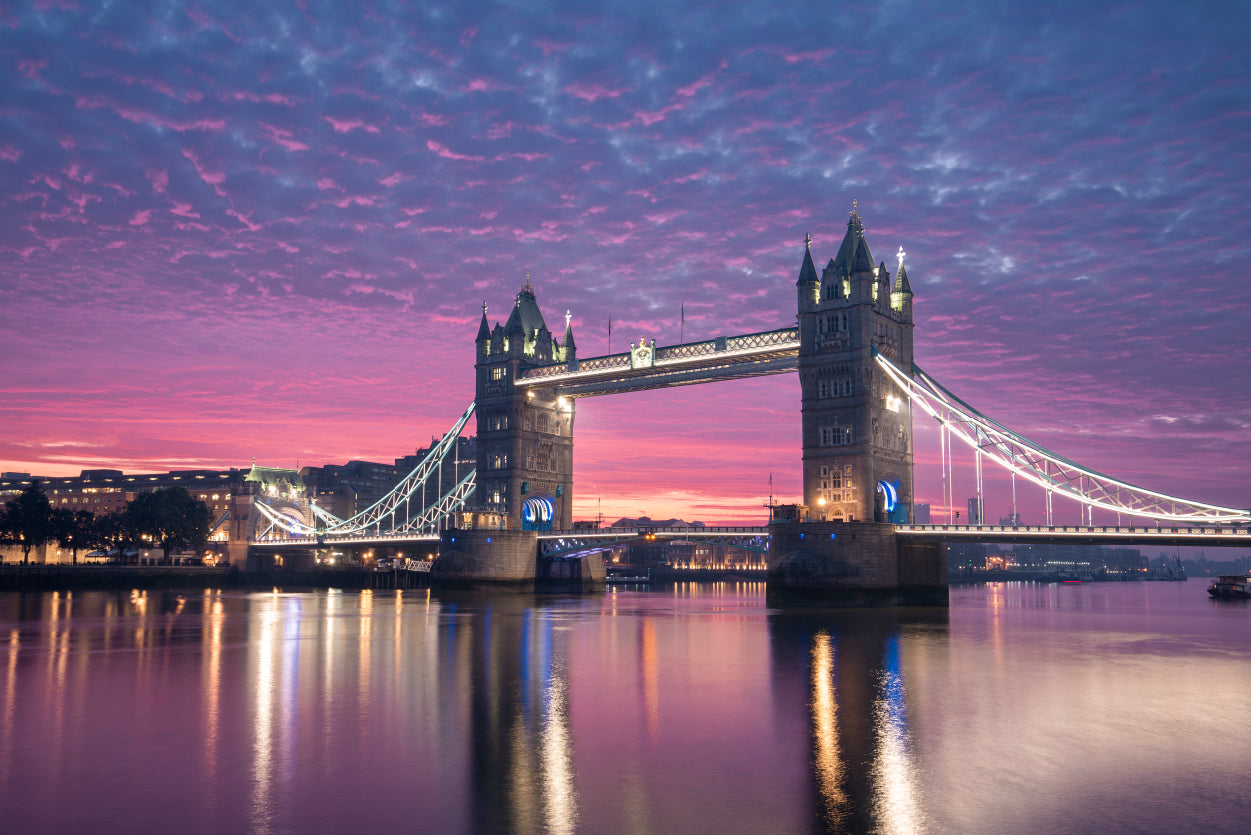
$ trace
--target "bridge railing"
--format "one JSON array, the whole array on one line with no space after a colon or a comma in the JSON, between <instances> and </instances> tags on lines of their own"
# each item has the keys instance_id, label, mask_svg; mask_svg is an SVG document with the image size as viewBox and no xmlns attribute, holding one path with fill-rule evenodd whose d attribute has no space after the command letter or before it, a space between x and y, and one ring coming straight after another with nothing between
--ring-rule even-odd
<instances>
[{"instance_id":1,"label":"bridge railing","mask_svg":"<svg viewBox=\"0 0 1251 835\"><path fill-rule=\"evenodd\" d=\"M1225 536L1242 535L1251 539L1251 528L1237 525L1219 526L1106 526L1071 525L1063 526L1028 525L1014 526L984 525L937 525L933 524L921 525L897 525L897 531L907 533L925 532L944 533L1047 534L1143 535L1149 536L1188 535Z\"/></svg>"},{"instance_id":2,"label":"bridge railing","mask_svg":"<svg viewBox=\"0 0 1251 835\"><path fill-rule=\"evenodd\" d=\"M595 537L599 538L617 536L634 536L650 534L681 534L685 535L698 534L720 535L725 534L745 534L768 535L767 526L729 526L727 527L656 527L634 528L600 528L585 530L546 531L539 534L540 539L555 538Z\"/></svg>"},{"instance_id":3,"label":"bridge railing","mask_svg":"<svg viewBox=\"0 0 1251 835\"><path fill-rule=\"evenodd\" d=\"M798 327L711 339L698 342L656 347L655 365L663 365L716 356L720 354L740 354L758 349L779 348L790 348L796 346L799 340ZM628 370L632 368L630 352L626 352L561 363L557 363L528 369L520 375L519 380L538 380L567 375L601 371Z\"/></svg>"}]
</instances>

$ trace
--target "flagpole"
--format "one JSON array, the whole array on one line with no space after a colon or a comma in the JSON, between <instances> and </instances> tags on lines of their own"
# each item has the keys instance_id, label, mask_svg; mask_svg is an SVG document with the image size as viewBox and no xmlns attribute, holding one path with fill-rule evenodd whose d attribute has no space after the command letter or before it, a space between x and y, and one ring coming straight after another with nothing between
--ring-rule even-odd
<instances>
[{"instance_id":1,"label":"flagpole","mask_svg":"<svg viewBox=\"0 0 1251 835\"><path fill-rule=\"evenodd\" d=\"M685 344L684 339L684 303L681 304L680 327L680 340L679 344Z\"/></svg>"}]
</instances>

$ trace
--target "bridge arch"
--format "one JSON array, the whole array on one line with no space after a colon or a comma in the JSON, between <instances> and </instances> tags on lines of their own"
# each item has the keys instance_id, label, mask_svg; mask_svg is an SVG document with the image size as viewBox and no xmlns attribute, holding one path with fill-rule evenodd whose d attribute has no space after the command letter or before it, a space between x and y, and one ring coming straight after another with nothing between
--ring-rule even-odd
<instances>
[{"instance_id":1,"label":"bridge arch","mask_svg":"<svg viewBox=\"0 0 1251 835\"><path fill-rule=\"evenodd\" d=\"M523 502L521 513L523 530L547 531L552 529L553 522L556 518L557 503L555 497L546 493L528 496Z\"/></svg>"}]
</instances>

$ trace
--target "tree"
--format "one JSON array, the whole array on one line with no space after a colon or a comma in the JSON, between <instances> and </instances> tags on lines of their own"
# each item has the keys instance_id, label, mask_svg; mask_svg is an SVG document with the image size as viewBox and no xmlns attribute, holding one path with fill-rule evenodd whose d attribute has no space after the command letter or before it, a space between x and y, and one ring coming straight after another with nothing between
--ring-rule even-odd
<instances>
[{"instance_id":1,"label":"tree","mask_svg":"<svg viewBox=\"0 0 1251 835\"><path fill-rule=\"evenodd\" d=\"M52 525L54 536L61 548L69 548L72 553L72 563L77 566L77 554L80 549L96 547L92 539L94 517L88 510L52 509Z\"/></svg>"},{"instance_id":2,"label":"tree","mask_svg":"<svg viewBox=\"0 0 1251 835\"><path fill-rule=\"evenodd\" d=\"M51 503L39 487L38 481L33 481L17 498L7 502L3 519L3 526L6 540L20 545L23 552L23 564L28 564L30 551L54 538Z\"/></svg>"},{"instance_id":3,"label":"tree","mask_svg":"<svg viewBox=\"0 0 1251 835\"><path fill-rule=\"evenodd\" d=\"M125 562L125 550L127 545L132 543L138 537L127 527L125 511L112 511L94 517L90 534L91 544L96 547L100 547L110 551L116 548L119 562Z\"/></svg>"},{"instance_id":4,"label":"tree","mask_svg":"<svg viewBox=\"0 0 1251 835\"><path fill-rule=\"evenodd\" d=\"M177 486L140 494L128 505L124 513L125 525L137 534L149 536L154 543L159 543L168 559L176 547L188 547L199 548L206 541L212 520L211 512L205 503L196 499L183 487Z\"/></svg>"}]
</instances>

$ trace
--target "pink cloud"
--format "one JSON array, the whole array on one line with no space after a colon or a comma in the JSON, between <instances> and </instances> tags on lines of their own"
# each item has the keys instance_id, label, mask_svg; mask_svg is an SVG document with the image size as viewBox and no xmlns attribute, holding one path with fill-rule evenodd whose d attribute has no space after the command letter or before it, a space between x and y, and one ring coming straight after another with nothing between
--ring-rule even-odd
<instances>
[{"instance_id":1,"label":"pink cloud","mask_svg":"<svg viewBox=\"0 0 1251 835\"><path fill-rule=\"evenodd\" d=\"M565 87L565 93L592 103L601 98L616 98L628 91L624 89L612 89L597 83L573 82Z\"/></svg>"},{"instance_id":2,"label":"pink cloud","mask_svg":"<svg viewBox=\"0 0 1251 835\"><path fill-rule=\"evenodd\" d=\"M452 151L434 140L428 140L426 144L428 149L442 157L448 159L464 161L482 161L484 157L459 154Z\"/></svg>"},{"instance_id":3,"label":"pink cloud","mask_svg":"<svg viewBox=\"0 0 1251 835\"><path fill-rule=\"evenodd\" d=\"M309 150L309 146L292 138L294 135L292 131L275 127L265 123L259 123L261 128L266 132L271 140L277 144L292 152Z\"/></svg>"},{"instance_id":4,"label":"pink cloud","mask_svg":"<svg viewBox=\"0 0 1251 835\"><path fill-rule=\"evenodd\" d=\"M136 212L129 222L129 225L134 226L143 226L148 223L152 211L147 209Z\"/></svg>"},{"instance_id":5,"label":"pink cloud","mask_svg":"<svg viewBox=\"0 0 1251 835\"><path fill-rule=\"evenodd\" d=\"M206 170L195 153L188 149L183 149L183 154L193 165L199 175L205 183L211 185L219 196L225 197L225 193L221 186L226 177L225 172L213 172Z\"/></svg>"},{"instance_id":6,"label":"pink cloud","mask_svg":"<svg viewBox=\"0 0 1251 835\"><path fill-rule=\"evenodd\" d=\"M344 197L334 202L334 205L340 208L346 208L352 205L367 206L373 206L378 199L376 196L370 196L356 195Z\"/></svg>"},{"instance_id":7,"label":"pink cloud","mask_svg":"<svg viewBox=\"0 0 1251 835\"><path fill-rule=\"evenodd\" d=\"M263 228L261 225L253 223L250 219L250 215L245 215L233 209L227 209L226 213L236 219L246 227L251 232L258 231Z\"/></svg>"},{"instance_id":8,"label":"pink cloud","mask_svg":"<svg viewBox=\"0 0 1251 835\"><path fill-rule=\"evenodd\" d=\"M275 93L260 94L249 91L235 91L226 95L227 100L253 102L260 103L281 104L289 107L295 105L295 99L286 95Z\"/></svg>"},{"instance_id":9,"label":"pink cloud","mask_svg":"<svg viewBox=\"0 0 1251 835\"><path fill-rule=\"evenodd\" d=\"M361 120L339 120L328 116L324 119L330 123L334 130L338 133L345 133L358 129L375 134L381 133L378 128Z\"/></svg>"},{"instance_id":10,"label":"pink cloud","mask_svg":"<svg viewBox=\"0 0 1251 835\"><path fill-rule=\"evenodd\" d=\"M84 172L78 163L74 163L68 168L63 170L62 172L66 178L72 181L87 184L91 183L94 179L94 175L89 172Z\"/></svg>"}]
</instances>

